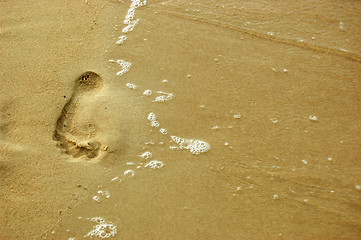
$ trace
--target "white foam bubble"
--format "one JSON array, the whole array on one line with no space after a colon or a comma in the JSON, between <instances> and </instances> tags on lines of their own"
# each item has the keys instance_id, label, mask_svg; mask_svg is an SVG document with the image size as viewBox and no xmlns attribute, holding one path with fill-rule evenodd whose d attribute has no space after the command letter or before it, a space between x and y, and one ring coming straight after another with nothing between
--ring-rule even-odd
<instances>
[{"instance_id":1,"label":"white foam bubble","mask_svg":"<svg viewBox=\"0 0 361 240\"><path fill-rule=\"evenodd\" d=\"M136 85L130 83L126 83L126 86L131 89L136 89Z\"/></svg>"},{"instance_id":2,"label":"white foam bubble","mask_svg":"<svg viewBox=\"0 0 361 240\"><path fill-rule=\"evenodd\" d=\"M120 35L119 40L115 43L119 45L123 43L124 43L124 42L127 38L127 37L123 35L124 36L121 36Z\"/></svg>"},{"instance_id":3,"label":"white foam bubble","mask_svg":"<svg viewBox=\"0 0 361 240\"><path fill-rule=\"evenodd\" d=\"M128 11L123 22L125 24L129 24L132 19L133 21L135 13L135 9L134 8L130 8L129 10L128 8Z\"/></svg>"},{"instance_id":4,"label":"white foam bubble","mask_svg":"<svg viewBox=\"0 0 361 240\"><path fill-rule=\"evenodd\" d=\"M110 180L112 181L121 180L118 178L120 177L115 177Z\"/></svg>"},{"instance_id":5,"label":"white foam bubble","mask_svg":"<svg viewBox=\"0 0 361 240\"><path fill-rule=\"evenodd\" d=\"M145 0L132 0L132 2L131 7L138 8L144 6L145 6L147 1Z\"/></svg>"},{"instance_id":6,"label":"white foam bubble","mask_svg":"<svg viewBox=\"0 0 361 240\"><path fill-rule=\"evenodd\" d=\"M132 0L132 3L127 13L123 22L123 23L127 25L127 26L123 28L122 32L125 33L127 33L133 30L136 24L138 23L139 19L133 20L135 15L135 9L142 6L146 5L146 0L142 1L138 0Z\"/></svg>"},{"instance_id":7,"label":"white foam bubble","mask_svg":"<svg viewBox=\"0 0 361 240\"><path fill-rule=\"evenodd\" d=\"M318 118L316 116L312 115L310 115L309 118L311 121L316 121L314 122L318 121Z\"/></svg>"},{"instance_id":8,"label":"white foam bubble","mask_svg":"<svg viewBox=\"0 0 361 240\"><path fill-rule=\"evenodd\" d=\"M122 29L123 34L124 33L127 33L133 31L139 20L140 19L135 19L137 20L129 21L130 20L126 21L128 25Z\"/></svg>"},{"instance_id":9,"label":"white foam bubble","mask_svg":"<svg viewBox=\"0 0 361 240\"><path fill-rule=\"evenodd\" d=\"M148 89L144 91L143 94L144 95L148 96L152 95L152 91Z\"/></svg>"},{"instance_id":10,"label":"white foam bubble","mask_svg":"<svg viewBox=\"0 0 361 240\"><path fill-rule=\"evenodd\" d=\"M108 199L110 196L109 192L105 190L98 190L98 192L97 193L103 196Z\"/></svg>"},{"instance_id":11,"label":"white foam bubble","mask_svg":"<svg viewBox=\"0 0 361 240\"><path fill-rule=\"evenodd\" d=\"M342 30L344 29L344 25L342 21L340 21L339 24L339 29Z\"/></svg>"},{"instance_id":12,"label":"white foam bubble","mask_svg":"<svg viewBox=\"0 0 361 240\"><path fill-rule=\"evenodd\" d=\"M156 121L156 115L152 112L150 113L149 114L147 119L150 121Z\"/></svg>"},{"instance_id":13,"label":"white foam bubble","mask_svg":"<svg viewBox=\"0 0 361 240\"><path fill-rule=\"evenodd\" d=\"M279 120L275 118L271 118L270 120L274 123L278 123L279 121Z\"/></svg>"},{"instance_id":14,"label":"white foam bubble","mask_svg":"<svg viewBox=\"0 0 361 240\"><path fill-rule=\"evenodd\" d=\"M134 176L135 172L132 170L126 170L123 175L126 176Z\"/></svg>"},{"instance_id":15,"label":"white foam bubble","mask_svg":"<svg viewBox=\"0 0 361 240\"><path fill-rule=\"evenodd\" d=\"M169 93L161 91L157 91L157 94L161 94L161 96L157 96L153 101L154 102L164 102L172 100L174 96L172 93Z\"/></svg>"},{"instance_id":16,"label":"white foam bubble","mask_svg":"<svg viewBox=\"0 0 361 240\"><path fill-rule=\"evenodd\" d=\"M153 169L158 169L163 167L164 165L164 163L160 161L154 160L151 161L144 166L145 167L149 167Z\"/></svg>"},{"instance_id":17,"label":"white foam bubble","mask_svg":"<svg viewBox=\"0 0 361 240\"><path fill-rule=\"evenodd\" d=\"M138 156L144 159L148 159L152 157L152 153L148 151L146 152L145 152L142 154Z\"/></svg>"},{"instance_id":18,"label":"white foam bubble","mask_svg":"<svg viewBox=\"0 0 361 240\"><path fill-rule=\"evenodd\" d=\"M240 119L241 117L240 113L236 113L238 114L234 114L233 117L236 119Z\"/></svg>"},{"instance_id":19,"label":"white foam bubble","mask_svg":"<svg viewBox=\"0 0 361 240\"><path fill-rule=\"evenodd\" d=\"M160 127L159 123L155 121L156 122L152 122L151 125L151 126L156 127Z\"/></svg>"},{"instance_id":20,"label":"white foam bubble","mask_svg":"<svg viewBox=\"0 0 361 240\"><path fill-rule=\"evenodd\" d=\"M85 237L91 237L89 238L97 237L102 238L102 239L111 237L116 235L117 233L117 227L110 222L108 224L103 218L99 217L95 217L90 219L90 221L97 223L98 223L91 231L87 233Z\"/></svg>"},{"instance_id":21,"label":"white foam bubble","mask_svg":"<svg viewBox=\"0 0 361 240\"><path fill-rule=\"evenodd\" d=\"M151 126L155 127L159 127L159 123L157 122L156 117L154 113L151 113L149 114L147 119L151 122Z\"/></svg>"},{"instance_id":22,"label":"white foam bubble","mask_svg":"<svg viewBox=\"0 0 361 240\"><path fill-rule=\"evenodd\" d=\"M209 151L211 147L210 146L207 142L199 140L182 138L175 136L171 136L172 140L179 145L179 149L185 149L189 150L192 154L197 155L201 154L199 153L204 153Z\"/></svg>"},{"instance_id":23,"label":"white foam bubble","mask_svg":"<svg viewBox=\"0 0 361 240\"><path fill-rule=\"evenodd\" d=\"M118 76L120 76L129 71L130 68L132 64L129 62L122 60L117 60L115 62L117 63L121 66L122 70L118 72L117 73ZM114 60L110 60L108 61L114 62Z\"/></svg>"},{"instance_id":24,"label":"white foam bubble","mask_svg":"<svg viewBox=\"0 0 361 240\"><path fill-rule=\"evenodd\" d=\"M100 203L102 198L100 197L105 197L107 200L110 196L110 195L108 191L104 190L100 190L96 192L99 194L94 196L93 195L93 200L99 203L99 201ZM99 195L101 196L98 196Z\"/></svg>"},{"instance_id":25,"label":"white foam bubble","mask_svg":"<svg viewBox=\"0 0 361 240\"><path fill-rule=\"evenodd\" d=\"M167 130L163 128L162 127L159 131L164 135L168 134L167 133Z\"/></svg>"}]
</instances>

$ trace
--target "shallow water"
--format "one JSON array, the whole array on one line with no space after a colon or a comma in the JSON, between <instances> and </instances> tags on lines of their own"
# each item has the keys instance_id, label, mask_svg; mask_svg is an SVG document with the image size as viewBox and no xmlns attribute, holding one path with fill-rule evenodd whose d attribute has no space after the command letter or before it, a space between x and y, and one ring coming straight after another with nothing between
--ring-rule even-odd
<instances>
[{"instance_id":1,"label":"shallow water","mask_svg":"<svg viewBox=\"0 0 361 240\"><path fill-rule=\"evenodd\" d=\"M355 1L340 3L317 1L275 3L270 1L220 2L151 1L135 10L135 19L140 18L133 31L123 34L123 21L131 3L126 1L96 1L53 3L45 11L31 3L25 7L9 2L4 4L7 11L3 21L4 57L17 60L4 63L1 83L8 88L2 98L2 181L4 214L4 225L0 232L4 239L49 239L90 238L89 234L97 223L90 220L99 216L107 223L111 223L118 229L110 239L355 239L361 234L360 149L360 53L360 4ZM102 144L96 158L75 157L52 139L56 123L72 96L79 96L77 101L71 101L71 127L65 128L66 141L74 141L79 149L90 147L86 144L94 139ZM73 83L85 71L94 71L102 78L104 85L88 94L78 95ZM204 141L210 145L210 150L195 154L173 141L171 136ZM165 164L159 168L144 167L153 159ZM23 16L25 22L18 25L11 15L16 12ZM139 156L148 150L153 156L147 160ZM150 112L156 116L157 125L148 120ZM120 45L116 44L122 34L128 38ZM48 49L33 45L34 41L47 45ZM27 40L16 40L17 36L28 36ZM153 91L150 96L142 94L147 90ZM12 42L23 42L15 47ZM29 7L35 12L27 13Z\"/></svg>"}]
</instances>

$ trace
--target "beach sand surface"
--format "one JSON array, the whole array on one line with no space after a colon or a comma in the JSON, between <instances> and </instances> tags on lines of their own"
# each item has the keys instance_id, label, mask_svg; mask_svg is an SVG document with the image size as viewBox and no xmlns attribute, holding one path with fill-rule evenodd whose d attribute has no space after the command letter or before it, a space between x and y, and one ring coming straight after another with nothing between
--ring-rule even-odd
<instances>
[{"instance_id":1,"label":"beach sand surface","mask_svg":"<svg viewBox=\"0 0 361 240\"><path fill-rule=\"evenodd\" d=\"M102 233L113 235L108 239L358 239L361 235L361 42L361 2L357 1L229 1L149 1L134 11L138 22L122 44L116 44L122 34L124 18L131 5L131 1L101 0L73 1L37 0L15 1L5 0L0 3L0 174L0 239L89 239L96 224L106 223ZM210 150L197 155L186 149L181 149L172 136L203 141L210 145ZM154 159L165 164L155 170L146 164ZM160 127L154 127L148 119L152 112ZM124 74L116 74L124 68L120 63L132 63ZM140 157L144 152L152 152L150 159ZM164 96L166 101L157 103L158 96ZM149 96L142 94L146 89L154 92Z\"/></svg>"}]
</instances>

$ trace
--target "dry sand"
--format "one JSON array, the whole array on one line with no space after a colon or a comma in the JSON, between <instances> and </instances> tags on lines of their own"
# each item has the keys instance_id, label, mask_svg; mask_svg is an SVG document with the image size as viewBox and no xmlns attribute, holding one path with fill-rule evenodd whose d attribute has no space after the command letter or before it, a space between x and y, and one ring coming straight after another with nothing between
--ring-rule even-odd
<instances>
[{"instance_id":1,"label":"dry sand","mask_svg":"<svg viewBox=\"0 0 361 240\"><path fill-rule=\"evenodd\" d=\"M116 44L122 34L124 18L130 6L130 1L65 0L19 1L5 0L0 3L1 45L0 92L0 239L90 239L86 235L98 224L89 220L99 216L108 223L107 232L115 225L118 233L109 239L361 239L361 41L361 1L347 1L260 1L148 1L146 5L136 9L135 17L139 22L122 45ZM210 151L196 155L186 150L169 149L178 145L170 140L172 135L190 139L200 139L210 144ZM167 102L154 102L157 90L172 93L174 97ZM132 62L130 70L120 76L116 75L122 68L110 59ZM161 127L168 131L164 135L146 119L152 111ZM161 160L165 165L157 170L144 166L151 160ZM147 151L152 152L152 159L142 159L139 155ZM154 92L150 97L142 94L147 88ZM136 84L136 89L127 88L126 83Z\"/></svg>"}]
</instances>

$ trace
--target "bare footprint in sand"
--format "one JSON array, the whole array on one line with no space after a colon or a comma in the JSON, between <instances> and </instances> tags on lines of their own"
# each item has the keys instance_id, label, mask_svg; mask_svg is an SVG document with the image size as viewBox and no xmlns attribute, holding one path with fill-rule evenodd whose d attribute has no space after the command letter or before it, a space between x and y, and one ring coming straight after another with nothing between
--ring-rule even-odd
<instances>
[{"instance_id":1,"label":"bare footprint in sand","mask_svg":"<svg viewBox=\"0 0 361 240\"><path fill-rule=\"evenodd\" d=\"M94 110L94 103L99 95L99 93L103 86L103 79L96 73L88 71L84 73L76 79L72 96L62 109L61 114L57 121L54 133L53 138L58 144L59 147L67 154L77 159L88 160L92 160L99 159L102 151L106 150L106 146L102 145L101 140L102 139L101 132L95 124L91 114Z\"/></svg>"}]
</instances>

